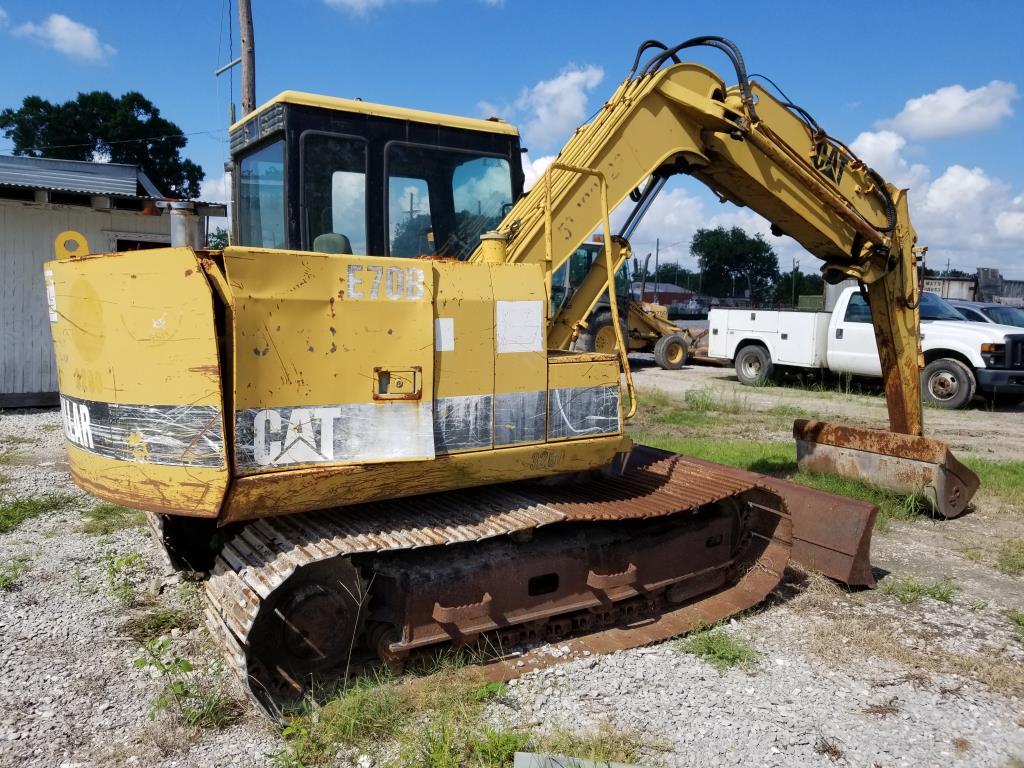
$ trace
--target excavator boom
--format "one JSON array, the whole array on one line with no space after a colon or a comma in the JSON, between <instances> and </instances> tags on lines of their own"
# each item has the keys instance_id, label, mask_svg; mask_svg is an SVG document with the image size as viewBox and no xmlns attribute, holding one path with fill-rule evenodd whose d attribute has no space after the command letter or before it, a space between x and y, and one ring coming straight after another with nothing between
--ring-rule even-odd
<instances>
[{"instance_id":1,"label":"excavator boom","mask_svg":"<svg viewBox=\"0 0 1024 768\"><path fill-rule=\"evenodd\" d=\"M916 234L910 222L905 191L895 188L862 162L845 144L829 136L802 107L780 101L747 77L740 52L725 38L694 38L656 56L638 75L630 74L592 122L579 129L537 185L545 192L522 197L498 228L507 235L507 262L542 263L555 270L606 216L604 197L615 207L632 193L641 216L668 176L683 173L702 181L723 200L749 207L770 221L776 234L788 234L823 261L822 272L828 282L857 279L868 297L882 370L891 431L917 440L885 441L879 431L850 428L827 430L832 439L819 441L820 428L795 427L801 467L813 471L829 471L902 492L924 491L938 514L949 518L962 513L977 487L977 478L956 460L922 461L921 456L951 456L939 441L924 439L919 374L921 363L915 245ZM548 324L548 347L565 349L585 325L592 309L629 253L626 241L614 240L609 260L599 260ZM730 88L717 74L695 63L668 63L681 49L708 44L730 55L739 84Z\"/></svg>"}]
</instances>

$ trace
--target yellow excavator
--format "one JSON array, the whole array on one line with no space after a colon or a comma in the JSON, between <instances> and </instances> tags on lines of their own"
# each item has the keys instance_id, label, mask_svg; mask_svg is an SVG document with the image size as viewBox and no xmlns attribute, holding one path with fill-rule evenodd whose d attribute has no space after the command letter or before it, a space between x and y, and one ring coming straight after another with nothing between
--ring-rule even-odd
<instances>
[{"instance_id":1,"label":"yellow excavator","mask_svg":"<svg viewBox=\"0 0 1024 768\"><path fill-rule=\"evenodd\" d=\"M727 200L754 209L823 260L826 280L854 277L866 286L883 366L892 432L797 422L801 461L929 486L943 515L962 512L978 483L938 442L922 438L914 239L904 193L887 184L797 106L777 99L749 79L738 49L722 37L699 37L671 47L649 40L640 47L629 75L591 122L579 129L536 185L524 195L519 136L509 124L291 92L282 93L231 127L233 246L216 251L190 246L95 255L78 236L62 233L46 272L69 463L75 483L100 498L145 510L171 558L208 573L205 617L228 662L258 705L275 715L315 684L382 662L397 666L442 644L486 648L493 675L509 677L553 661L536 643L569 637L563 659L659 641L755 605L776 587L790 559L851 584L873 584L868 552L875 507L764 476L635 445L622 429L638 405L618 321L614 353L570 350L603 294L613 320L620 315L612 278L628 256L628 236L669 176L687 173ZM565 301L552 305L552 275L596 229L608 245ZM729 57L737 85L679 56L693 46L711 46ZM632 193L634 208L622 231L612 236L608 214Z\"/></svg>"}]
</instances>

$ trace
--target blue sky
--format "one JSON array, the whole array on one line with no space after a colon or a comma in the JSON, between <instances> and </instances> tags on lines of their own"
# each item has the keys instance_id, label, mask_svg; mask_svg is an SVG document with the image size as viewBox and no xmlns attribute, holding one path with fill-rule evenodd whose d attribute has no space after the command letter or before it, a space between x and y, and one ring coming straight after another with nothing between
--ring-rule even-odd
<instances>
[{"instance_id":1,"label":"blue sky","mask_svg":"<svg viewBox=\"0 0 1024 768\"><path fill-rule=\"evenodd\" d=\"M913 218L933 266L999 266L1006 276L1024 278L1024 124L1021 119L1024 59L1018 36L1024 27L1024 2L707 3L535 2L524 0L253 0L257 49L257 101L291 88L472 116L500 112L522 128L533 171L556 152L573 127L601 104L628 70L636 45L650 36L671 43L702 33L730 36L742 49L750 71L768 74L836 136L850 143L887 178L910 187ZM207 197L219 196L226 150L229 79L212 77L213 69L230 58L225 1L144 3L0 0L0 107L15 106L29 93L60 101L82 90L141 91L192 137L186 153L207 170ZM697 226L736 224L758 232L768 227L750 212L721 207L692 180L674 180L634 239L640 253L660 237L665 258L689 264L688 239ZM782 261L797 257L805 270L817 266L794 242L774 239ZM729 78L728 61L711 51L693 55ZM0 139L0 152L10 151L10 143Z\"/></svg>"}]
</instances>

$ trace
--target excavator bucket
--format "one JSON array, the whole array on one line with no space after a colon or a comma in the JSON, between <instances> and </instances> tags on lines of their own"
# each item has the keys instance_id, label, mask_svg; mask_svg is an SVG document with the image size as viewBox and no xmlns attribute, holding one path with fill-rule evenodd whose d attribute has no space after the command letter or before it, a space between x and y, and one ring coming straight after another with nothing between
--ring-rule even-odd
<instances>
[{"instance_id":1,"label":"excavator bucket","mask_svg":"<svg viewBox=\"0 0 1024 768\"><path fill-rule=\"evenodd\" d=\"M923 493L937 515L947 518L957 517L964 512L979 486L979 478L952 455L946 444L938 440L873 429L801 419L794 422L793 433L796 440L798 464L802 470L817 473L829 473L861 481L880 488L906 494Z\"/></svg>"}]
</instances>

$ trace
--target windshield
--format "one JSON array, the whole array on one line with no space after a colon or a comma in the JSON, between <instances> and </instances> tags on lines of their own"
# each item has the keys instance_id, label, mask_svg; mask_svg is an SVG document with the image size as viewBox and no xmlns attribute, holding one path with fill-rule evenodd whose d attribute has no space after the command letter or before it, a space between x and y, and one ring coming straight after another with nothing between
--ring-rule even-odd
<instances>
[{"instance_id":1,"label":"windshield","mask_svg":"<svg viewBox=\"0 0 1024 768\"><path fill-rule=\"evenodd\" d=\"M1024 310L1014 307L986 307L982 309L983 313L996 323L1006 325L1024 327Z\"/></svg>"},{"instance_id":2,"label":"windshield","mask_svg":"<svg viewBox=\"0 0 1024 768\"><path fill-rule=\"evenodd\" d=\"M435 255L464 259L478 246L480 234L497 227L512 203L512 183L509 162L504 158L482 156L440 148L393 143L387 150L386 159L388 171L388 221L389 255L401 257Z\"/></svg>"},{"instance_id":3,"label":"windshield","mask_svg":"<svg viewBox=\"0 0 1024 768\"><path fill-rule=\"evenodd\" d=\"M966 321L964 317L954 307L946 302L937 295L929 292L922 292L920 298L920 316L922 320Z\"/></svg>"}]
</instances>

